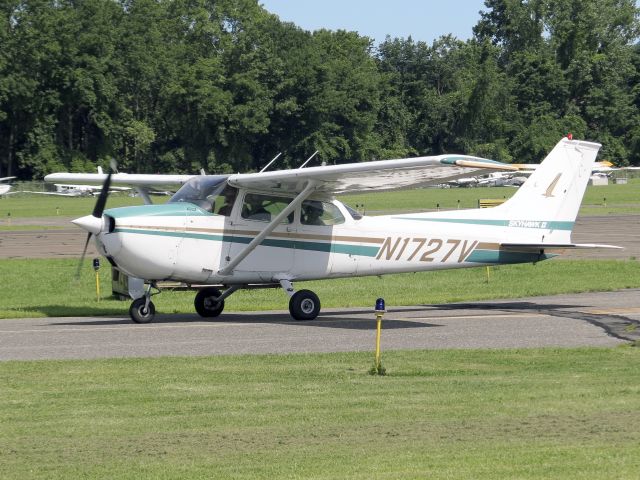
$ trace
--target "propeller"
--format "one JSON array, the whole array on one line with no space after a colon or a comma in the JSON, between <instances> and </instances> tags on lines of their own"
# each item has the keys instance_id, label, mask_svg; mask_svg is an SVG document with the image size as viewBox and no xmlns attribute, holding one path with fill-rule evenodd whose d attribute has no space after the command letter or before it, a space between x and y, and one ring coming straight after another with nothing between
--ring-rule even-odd
<instances>
[{"instance_id":1,"label":"propeller","mask_svg":"<svg viewBox=\"0 0 640 480\"><path fill-rule=\"evenodd\" d=\"M102 217L108 197L111 183L111 177L113 173L117 168L116 160L112 158L110 162L110 168L95 205L91 216L87 216L74 220L73 223L88 231L82 254L78 266L76 273L76 280L80 277L81 268L88 248L88 245L92 235L99 233L102 229Z\"/></svg>"}]
</instances>

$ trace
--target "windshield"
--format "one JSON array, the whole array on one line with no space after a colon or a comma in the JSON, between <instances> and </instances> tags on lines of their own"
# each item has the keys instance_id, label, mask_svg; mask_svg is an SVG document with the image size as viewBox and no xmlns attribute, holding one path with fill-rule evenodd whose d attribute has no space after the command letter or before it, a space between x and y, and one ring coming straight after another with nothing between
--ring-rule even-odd
<instances>
[{"instance_id":1,"label":"windshield","mask_svg":"<svg viewBox=\"0 0 640 480\"><path fill-rule=\"evenodd\" d=\"M194 176L185 183L170 199L168 203L186 202L191 203L207 211L211 212L215 201L218 196L226 186L226 182L227 176Z\"/></svg>"}]
</instances>

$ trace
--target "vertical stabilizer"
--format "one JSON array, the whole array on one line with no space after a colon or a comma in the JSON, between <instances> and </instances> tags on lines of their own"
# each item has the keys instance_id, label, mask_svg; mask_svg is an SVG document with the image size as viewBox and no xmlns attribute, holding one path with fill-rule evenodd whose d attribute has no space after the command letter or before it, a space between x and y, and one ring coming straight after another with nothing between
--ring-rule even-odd
<instances>
[{"instance_id":1,"label":"vertical stabilizer","mask_svg":"<svg viewBox=\"0 0 640 480\"><path fill-rule=\"evenodd\" d=\"M519 189L514 196L502 205L491 210L491 216L508 219L510 227L519 227L529 230L547 230L544 240L548 242L569 242L572 229L601 144L563 138L554 148L530 177Z\"/></svg>"}]
</instances>

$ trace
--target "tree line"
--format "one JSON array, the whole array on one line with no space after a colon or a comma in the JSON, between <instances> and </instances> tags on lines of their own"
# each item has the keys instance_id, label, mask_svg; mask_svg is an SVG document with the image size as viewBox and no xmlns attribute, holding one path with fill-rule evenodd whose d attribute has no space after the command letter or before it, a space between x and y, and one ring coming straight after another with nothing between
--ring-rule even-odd
<instances>
[{"instance_id":1,"label":"tree line","mask_svg":"<svg viewBox=\"0 0 640 480\"><path fill-rule=\"evenodd\" d=\"M280 151L279 167L296 166L318 149L321 161L337 163L459 152L505 161L538 162L564 133L603 143L602 157L619 165L640 164L639 13L634 0L487 0L469 41L446 35L429 44L406 38L388 38L378 45L354 32L321 30L311 33L266 11L256 0L0 0L0 176L17 175L23 179L38 178L54 170L92 171L115 156L122 171L195 173L202 168L211 173L258 170Z\"/></svg>"}]
</instances>

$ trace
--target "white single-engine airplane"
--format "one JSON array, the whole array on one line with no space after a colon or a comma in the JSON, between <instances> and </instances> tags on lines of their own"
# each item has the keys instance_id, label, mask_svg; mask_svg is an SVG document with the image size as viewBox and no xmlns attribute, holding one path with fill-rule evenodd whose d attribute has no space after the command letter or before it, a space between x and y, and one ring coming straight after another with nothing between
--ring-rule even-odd
<instances>
[{"instance_id":1,"label":"white single-engine airplane","mask_svg":"<svg viewBox=\"0 0 640 480\"><path fill-rule=\"evenodd\" d=\"M289 309L293 319L307 320L316 318L320 310L319 296L308 290L294 290L293 283L298 281L504 264L535 262L552 257L555 251L570 248L596 248L608 245L572 244L570 236L600 144L563 138L511 199L496 208L363 217L333 197L337 193L387 190L421 184L437 184L478 171L511 171L515 167L490 160L460 155L444 155L247 174L192 177L165 205L147 205L104 210L110 183L109 174L92 214L72 221L88 232L85 248L93 234L100 252L116 267L130 276L146 280L149 286L134 299L129 311L133 322L150 323L155 313L150 292L158 280L175 280L192 285L211 285L200 289L195 298L195 309L202 317L217 317L223 311L225 298L241 288L281 286L289 296Z\"/></svg>"},{"instance_id":2,"label":"white single-engine airplane","mask_svg":"<svg viewBox=\"0 0 640 480\"><path fill-rule=\"evenodd\" d=\"M55 183L55 192L27 191L23 193L58 196L75 197L94 196L102 191L102 186L98 186L75 184L59 184ZM110 193L128 191L132 189L125 187L112 187L110 189Z\"/></svg>"}]
</instances>

